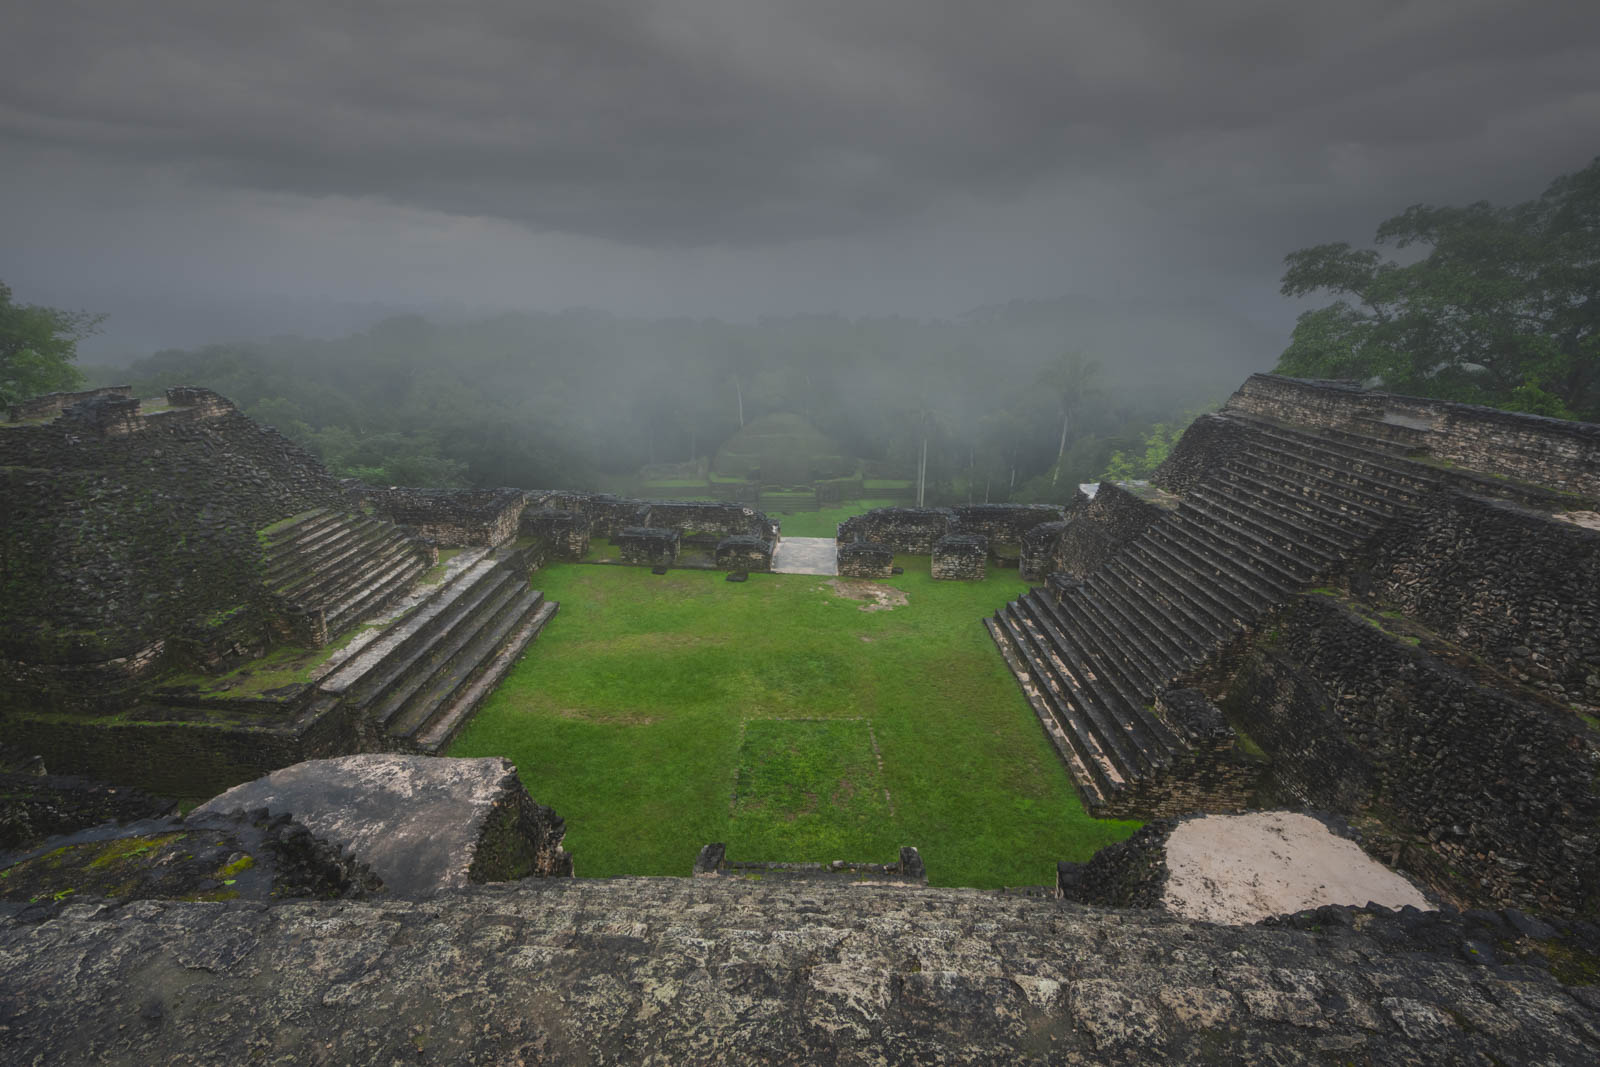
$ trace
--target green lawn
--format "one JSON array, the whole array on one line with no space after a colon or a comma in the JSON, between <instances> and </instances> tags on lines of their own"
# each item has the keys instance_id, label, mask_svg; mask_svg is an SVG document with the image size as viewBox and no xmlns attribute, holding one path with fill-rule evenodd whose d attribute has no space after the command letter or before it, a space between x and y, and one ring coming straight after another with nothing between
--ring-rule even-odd
<instances>
[{"instance_id":1,"label":"green lawn","mask_svg":"<svg viewBox=\"0 0 1600 1067\"><path fill-rule=\"evenodd\" d=\"M903 606L868 612L811 576L752 574L746 583L728 583L721 572L673 571L658 577L641 568L557 564L535 574L535 583L563 607L450 751L457 756L505 755L515 761L532 795L567 819L567 844L581 876L687 875L702 844L725 840L730 859L890 862L901 844L919 847L935 884L989 887L1053 882L1055 861L1087 859L1098 847L1126 836L1137 824L1092 821L1083 812L1068 777L978 620L1025 587L1008 571L980 583L933 582L924 557L904 560L907 573L887 582L909 598Z\"/></svg>"},{"instance_id":2,"label":"green lawn","mask_svg":"<svg viewBox=\"0 0 1600 1067\"><path fill-rule=\"evenodd\" d=\"M879 500L866 500L808 512L783 513L779 510L768 510L765 506L761 509L780 522L782 534L787 536L806 537L833 537L836 533L838 524L848 518L874 508L894 505L895 501Z\"/></svg>"}]
</instances>

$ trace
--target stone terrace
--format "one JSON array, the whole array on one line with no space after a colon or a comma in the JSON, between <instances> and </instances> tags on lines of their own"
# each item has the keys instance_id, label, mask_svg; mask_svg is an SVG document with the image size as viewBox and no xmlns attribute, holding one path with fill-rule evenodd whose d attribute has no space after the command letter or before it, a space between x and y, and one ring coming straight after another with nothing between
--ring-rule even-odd
<instances>
[{"instance_id":1,"label":"stone terrace","mask_svg":"<svg viewBox=\"0 0 1600 1067\"><path fill-rule=\"evenodd\" d=\"M1545 969L1493 965L1459 950L1470 936L1458 921L1309 913L1305 929L1187 924L1152 913L1096 910L1062 902L973 891L708 879L553 879L473 888L426 901L203 904L144 900L121 906L0 906L0 977L7 1007L0 1049L10 1063L238 1063L273 1059L306 1063L519 1063L591 1062L734 1063L1489 1063L1593 1064L1600 1051L1600 999L1593 986L1562 986ZM1434 931L1437 948L1418 942L1407 921Z\"/></svg>"}]
</instances>

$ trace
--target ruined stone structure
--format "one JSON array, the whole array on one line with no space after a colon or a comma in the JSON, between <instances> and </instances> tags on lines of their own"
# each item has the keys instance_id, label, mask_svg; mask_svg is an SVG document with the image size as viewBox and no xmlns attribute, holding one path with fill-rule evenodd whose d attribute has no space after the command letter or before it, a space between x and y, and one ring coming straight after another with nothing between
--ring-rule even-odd
<instances>
[{"instance_id":1,"label":"ruined stone structure","mask_svg":"<svg viewBox=\"0 0 1600 1067\"><path fill-rule=\"evenodd\" d=\"M736 503L713 501L647 500L619 497L612 494L567 491L537 491L530 494L531 508L524 522L524 532L543 535L544 523L557 523L550 536L565 539L564 553L557 551L558 558L581 558L572 529L584 524L581 544L586 552L589 535L607 538L623 546L623 562L654 566L679 564L680 551L696 550L706 558L700 565L733 571L769 571L780 525L755 508ZM669 556L664 545L627 531L645 529L669 531L675 546ZM572 521L539 518L545 513L573 515Z\"/></svg>"},{"instance_id":2,"label":"ruined stone structure","mask_svg":"<svg viewBox=\"0 0 1600 1067\"><path fill-rule=\"evenodd\" d=\"M498 546L517 537L519 522L529 499L528 491L511 488L481 489L429 489L390 487L386 489L357 485L353 490L358 499L371 505L376 514L390 522L414 528L424 537L440 547Z\"/></svg>"},{"instance_id":3,"label":"ruined stone structure","mask_svg":"<svg viewBox=\"0 0 1600 1067\"><path fill-rule=\"evenodd\" d=\"M981 579L989 562L1002 566L1021 566L1022 556L1031 559L1029 546L1041 543L1036 528L1063 520L1063 509L1047 505L978 504L945 508L889 507L875 509L840 522L836 536L844 559L846 546L863 543L886 546L891 552L933 556L938 577ZM971 560L971 538L980 539L985 555L974 565ZM952 537L944 551L937 546Z\"/></svg>"},{"instance_id":4,"label":"ruined stone structure","mask_svg":"<svg viewBox=\"0 0 1600 1067\"><path fill-rule=\"evenodd\" d=\"M1050 556L1069 570L999 611L987 626L1093 810L1101 814L1153 814L1236 808L1265 766L1224 735L1204 698L1215 701L1271 761L1261 784L1272 797L1336 811L1362 824L1368 849L1403 865L1449 899L1583 914L1600 907L1596 830L1600 733L1592 725L1600 690L1600 532L1568 519L1594 509L1598 427L1257 375L1219 413L1197 419L1154 480L1171 497L1140 500L1109 486L1030 547L1031 560ZM1205 695L1175 700L1177 690L1195 687Z\"/></svg>"},{"instance_id":5,"label":"ruined stone structure","mask_svg":"<svg viewBox=\"0 0 1600 1067\"><path fill-rule=\"evenodd\" d=\"M891 577L895 552L891 546L867 541L850 541L837 544L837 569L840 576L874 579Z\"/></svg>"},{"instance_id":6,"label":"ruined stone structure","mask_svg":"<svg viewBox=\"0 0 1600 1067\"><path fill-rule=\"evenodd\" d=\"M527 585L532 556L511 546L468 548L439 567L437 545L414 529L369 514L313 457L207 389L171 388L163 401L141 402L120 389L51 399L26 421L0 424L0 488L8 512L0 530L0 725L11 744L43 756L51 770L107 778L169 795L202 796L302 759L371 750L440 751L556 610ZM448 491L376 491L391 513L408 499L431 514L437 535L492 540L517 527L521 491L466 491L454 505Z\"/></svg>"},{"instance_id":7,"label":"ruined stone structure","mask_svg":"<svg viewBox=\"0 0 1600 1067\"><path fill-rule=\"evenodd\" d=\"M622 528L614 538L620 549L622 560L627 563L649 566L669 566L677 560L681 535L678 530L659 527L636 526Z\"/></svg>"},{"instance_id":8,"label":"ruined stone structure","mask_svg":"<svg viewBox=\"0 0 1600 1067\"><path fill-rule=\"evenodd\" d=\"M985 568L989 550L988 539L980 534L949 534L934 542L931 561L932 578L946 580L982 580L985 576Z\"/></svg>"}]
</instances>

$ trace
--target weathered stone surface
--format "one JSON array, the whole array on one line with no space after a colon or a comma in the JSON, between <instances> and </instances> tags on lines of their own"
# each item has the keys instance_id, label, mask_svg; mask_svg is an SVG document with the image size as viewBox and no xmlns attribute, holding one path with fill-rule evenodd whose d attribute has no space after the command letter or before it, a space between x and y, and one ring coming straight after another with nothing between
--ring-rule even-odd
<instances>
[{"instance_id":1,"label":"weathered stone surface","mask_svg":"<svg viewBox=\"0 0 1600 1067\"><path fill-rule=\"evenodd\" d=\"M932 578L944 580L982 580L986 575L986 564L988 553L988 539L979 534L952 534L941 538L934 544L930 566Z\"/></svg>"},{"instance_id":2,"label":"weathered stone surface","mask_svg":"<svg viewBox=\"0 0 1600 1067\"><path fill-rule=\"evenodd\" d=\"M1146 487L1132 487L1113 482L1101 482L1092 499L1073 509L1050 552L1050 569L1080 578L1086 577L1132 543L1149 525L1175 509L1178 501L1164 492Z\"/></svg>"},{"instance_id":3,"label":"weathered stone surface","mask_svg":"<svg viewBox=\"0 0 1600 1067\"><path fill-rule=\"evenodd\" d=\"M623 528L615 536L623 561L632 564L655 566L669 565L676 561L680 545L680 532L675 529L652 527L631 526Z\"/></svg>"},{"instance_id":4,"label":"weathered stone surface","mask_svg":"<svg viewBox=\"0 0 1600 1067\"><path fill-rule=\"evenodd\" d=\"M959 890L749 883L689 878L534 881L449 893L423 904L394 901L230 905L144 902L117 908L36 909L0 924L1 1050L10 1062L237 1063L257 1059L328 1064L650 1062L1322 1063L1453 1064L1477 1062L1591 1064L1600 1049L1600 1016L1579 987L1564 987L1542 968L1485 965L1433 947L1438 938L1462 937L1462 920L1433 919L1413 937L1407 920L1325 910L1276 928L1192 925L1139 913L1096 911L1061 902Z\"/></svg>"},{"instance_id":5,"label":"weathered stone surface","mask_svg":"<svg viewBox=\"0 0 1600 1067\"><path fill-rule=\"evenodd\" d=\"M353 496L369 504L388 521L415 528L421 535L443 547L485 546L494 547L517 536L521 516L529 501L529 491L506 487L487 489L447 488L372 487L357 483Z\"/></svg>"},{"instance_id":6,"label":"weathered stone surface","mask_svg":"<svg viewBox=\"0 0 1600 1067\"><path fill-rule=\"evenodd\" d=\"M895 550L889 545L860 541L837 543L837 572L842 576L874 579L891 577Z\"/></svg>"},{"instance_id":7,"label":"weathered stone surface","mask_svg":"<svg viewBox=\"0 0 1600 1067\"><path fill-rule=\"evenodd\" d=\"M170 799L152 796L136 788L112 785L80 777L21 773L0 773L0 851L22 848L51 836L73 832L110 821L125 822L158 817L175 813L177 805Z\"/></svg>"},{"instance_id":8,"label":"weathered stone surface","mask_svg":"<svg viewBox=\"0 0 1600 1067\"><path fill-rule=\"evenodd\" d=\"M936 541L950 532L955 522L955 512L950 508L888 507L873 509L839 523L836 539L840 542L863 541L887 545L897 553L930 554Z\"/></svg>"},{"instance_id":9,"label":"weathered stone surface","mask_svg":"<svg viewBox=\"0 0 1600 1067\"><path fill-rule=\"evenodd\" d=\"M454 759L386 754L369 754L303 762L236 787L194 810L198 813L228 813L260 809L292 816L314 833L369 865L395 896L422 897L477 882L571 873L571 860L560 847L564 826L551 810L532 803L511 762L502 758Z\"/></svg>"}]
</instances>

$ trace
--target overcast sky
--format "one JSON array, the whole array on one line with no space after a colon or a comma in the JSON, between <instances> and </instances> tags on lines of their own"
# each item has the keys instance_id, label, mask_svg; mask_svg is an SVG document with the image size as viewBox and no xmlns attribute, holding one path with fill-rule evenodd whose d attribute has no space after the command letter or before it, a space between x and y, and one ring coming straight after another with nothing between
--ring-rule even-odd
<instances>
[{"instance_id":1,"label":"overcast sky","mask_svg":"<svg viewBox=\"0 0 1600 1067\"><path fill-rule=\"evenodd\" d=\"M11 7L0 35L0 274L21 300L111 313L91 356L247 335L341 331L398 308L461 313L594 307L626 314L755 315L806 311L954 316L986 303L1064 295L1213 309L1286 333L1295 311L1275 290L1284 253L1323 240L1369 241L1377 222L1417 201L1523 200L1600 153L1600 5L1588 0L1103 1L855 0L507 0L500 2L289 0L41 0Z\"/></svg>"}]
</instances>

